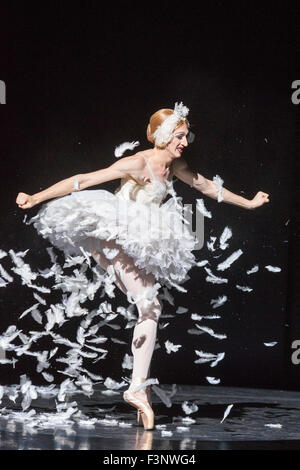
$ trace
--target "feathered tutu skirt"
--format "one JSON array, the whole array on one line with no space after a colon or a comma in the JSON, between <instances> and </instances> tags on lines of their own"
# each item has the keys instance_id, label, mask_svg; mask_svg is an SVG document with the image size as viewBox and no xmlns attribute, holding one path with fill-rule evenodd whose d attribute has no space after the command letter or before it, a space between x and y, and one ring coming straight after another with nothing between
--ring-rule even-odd
<instances>
[{"instance_id":1,"label":"feathered tutu skirt","mask_svg":"<svg viewBox=\"0 0 300 470\"><path fill-rule=\"evenodd\" d=\"M44 205L35 216L31 218L28 224L33 224L39 234L67 255L75 255L82 254L82 250L90 253L102 250L102 240L114 240L133 259L136 266L148 273L152 273L157 281L169 287L181 284L188 278L187 273L196 262L192 252L195 248L197 241L196 237L191 233L183 217L183 206L180 198L171 198L162 204L152 203L145 204L121 198L106 190L85 190L52 200Z\"/></svg>"}]
</instances>

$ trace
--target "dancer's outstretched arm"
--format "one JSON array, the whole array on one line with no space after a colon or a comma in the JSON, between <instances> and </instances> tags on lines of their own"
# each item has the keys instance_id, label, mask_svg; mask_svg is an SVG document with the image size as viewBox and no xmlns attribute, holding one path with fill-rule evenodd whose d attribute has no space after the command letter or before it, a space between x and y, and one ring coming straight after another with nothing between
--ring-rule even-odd
<instances>
[{"instance_id":1,"label":"dancer's outstretched arm","mask_svg":"<svg viewBox=\"0 0 300 470\"><path fill-rule=\"evenodd\" d=\"M21 209L28 209L40 203L53 198L64 196L73 192L77 191L109 181L130 176L136 179L145 166L145 163L143 159L133 156L128 157L124 157L106 168L94 172L83 174L77 174L61 181L36 194L30 195L20 192L17 197L16 202Z\"/></svg>"},{"instance_id":2,"label":"dancer's outstretched arm","mask_svg":"<svg viewBox=\"0 0 300 470\"><path fill-rule=\"evenodd\" d=\"M174 161L173 167L174 175L182 181L192 187L196 189L205 195L217 200L219 190L216 184L190 168L185 160L182 158ZM269 194L259 191L253 199L249 200L243 197L233 193L222 187L222 196L224 202L242 207L246 209L254 209L269 201Z\"/></svg>"}]
</instances>

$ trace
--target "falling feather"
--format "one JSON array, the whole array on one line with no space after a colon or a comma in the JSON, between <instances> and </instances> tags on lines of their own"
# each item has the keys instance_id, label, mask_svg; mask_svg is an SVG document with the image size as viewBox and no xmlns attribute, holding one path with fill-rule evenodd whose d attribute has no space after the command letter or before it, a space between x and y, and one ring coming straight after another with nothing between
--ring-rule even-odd
<instances>
[{"instance_id":1,"label":"falling feather","mask_svg":"<svg viewBox=\"0 0 300 470\"><path fill-rule=\"evenodd\" d=\"M149 378L144 382L136 387L134 390L134 392L138 392L145 389L145 388L150 386L159 384L159 382L157 378Z\"/></svg>"},{"instance_id":2,"label":"falling feather","mask_svg":"<svg viewBox=\"0 0 300 470\"><path fill-rule=\"evenodd\" d=\"M247 286L243 286L237 285L235 287L240 290L245 292L249 292L253 291L253 289Z\"/></svg>"},{"instance_id":3,"label":"falling feather","mask_svg":"<svg viewBox=\"0 0 300 470\"><path fill-rule=\"evenodd\" d=\"M199 267L202 267L206 265L207 264L209 264L209 261L208 260L205 260L198 262L195 264Z\"/></svg>"},{"instance_id":4,"label":"falling feather","mask_svg":"<svg viewBox=\"0 0 300 470\"><path fill-rule=\"evenodd\" d=\"M204 267L205 271L210 275L206 277L206 281L211 283L216 284L228 283L228 279L224 278L222 278L215 276L209 268L205 268Z\"/></svg>"},{"instance_id":5,"label":"falling feather","mask_svg":"<svg viewBox=\"0 0 300 470\"><path fill-rule=\"evenodd\" d=\"M108 339L109 338L102 336L100 336L94 339L87 340L87 342L92 343L98 344L102 344L106 342ZM110 339L112 339L111 337ZM126 344L125 342L124 344Z\"/></svg>"},{"instance_id":6,"label":"falling feather","mask_svg":"<svg viewBox=\"0 0 300 470\"><path fill-rule=\"evenodd\" d=\"M19 361L18 360L14 358L10 360L8 359L0 359L0 364L4 365L7 364L12 364L13 366L13 368L15 368L15 364Z\"/></svg>"},{"instance_id":7,"label":"falling feather","mask_svg":"<svg viewBox=\"0 0 300 470\"><path fill-rule=\"evenodd\" d=\"M152 389L154 392L160 399L165 405L166 407L170 408L172 405L172 403L169 396L159 387L157 385L153 385L152 388Z\"/></svg>"},{"instance_id":8,"label":"falling feather","mask_svg":"<svg viewBox=\"0 0 300 470\"><path fill-rule=\"evenodd\" d=\"M125 386L126 384L127 383L123 381L119 383L115 381L109 377L107 377L104 383L104 386L111 390L117 390Z\"/></svg>"},{"instance_id":9,"label":"falling feather","mask_svg":"<svg viewBox=\"0 0 300 470\"><path fill-rule=\"evenodd\" d=\"M214 332L211 328L203 326L196 324L196 327L212 336L218 339L226 339L227 337L227 335L225 334L218 334L214 333Z\"/></svg>"},{"instance_id":10,"label":"falling feather","mask_svg":"<svg viewBox=\"0 0 300 470\"><path fill-rule=\"evenodd\" d=\"M210 236L210 240L211 241L207 242L207 247L209 250L210 251L215 251L214 245L215 241L216 243L217 237L214 237Z\"/></svg>"},{"instance_id":11,"label":"falling feather","mask_svg":"<svg viewBox=\"0 0 300 470\"><path fill-rule=\"evenodd\" d=\"M187 332L188 334L195 335L202 335L204 332L197 329L191 328L192 329L188 329Z\"/></svg>"},{"instance_id":12,"label":"falling feather","mask_svg":"<svg viewBox=\"0 0 300 470\"><path fill-rule=\"evenodd\" d=\"M280 272L281 270L281 268L272 266L270 265L268 265L264 267L266 268L266 269L271 272Z\"/></svg>"},{"instance_id":13,"label":"falling feather","mask_svg":"<svg viewBox=\"0 0 300 470\"><path fill-rule=\"evenodd\" d=\"M135 141L131 142L125 142L116 147L114 153L115 157L119 158L120 157L128 150L132 150L136 147L140 145L139 141Z\"/></svg>"},{"instance_id":14,"label":"falling feather","mask_svg":"<svg viewBox=\"0 0 300 470\"><path fill-rule=\"evenodd\" d=\"M2 275L4 279L9 282L9 283L14 281L13 277L10 276L7 272L2 266L0 263L0 271L1 277Z\"/></svg>"},{"instance_id":15,"label":"falling feather","mask_svg":"<svg viewBox=\"0 0 300 470\"><path fill-rule=\"evenodd\" d=\"M216 355L211 353L207 353L202 351L195 350L195 353L201 358L195 361L193 361L197 364L207 362L212 362L210 366L213 367L215 367L219 361L220 361L225 357L225 353L219 353Z\"/></svg>"},{"instance_id":16,"label":"falling feather","mask_svg":"<svg viewBox=\"0 0 300 470\"><path fill-rule=\"evenodd\" d=\"M6 282L0 277L0 287L6 287L8 283Z\"/></svg>"},{"instance_id":17,"label":"falling feather","mask_svg":"<svg viewBox=\"0 0 300 470\"><path fill-rule=\"evenodd\" d=\"M170 323L168 321L167 323L163 323L159 324L159 330L165 329Z\"/></svg>"},{"instance_id":18,"label":"falling feather","mask_svg":"<svg viewBox=\"0 0 300 470\"><path fill-rule=\"evenodd\" d=\"M256 264L252 269L248 270L247 273L248 275L253 273L258 272L259 268L258 264L257 266Z\"/></svg>"},{"instance_id":19,"label":"falling feather","mask_svg":"<svg viewBox=\"0 0 300 470\"><path fill-rule=\"evenodd\" d=\"M31 315L32 317L37 323L42 324L42 316L38 309L35 309L31 311Z\"/></svg>"},{"instance_id":20,"label":"falling feather","mask_svg":"<svg viewBox=\"0 0 300 470\"><path fill-rule=\"evenodd\" d=\"M47 303L44 299L37 294L35 293L33 293L34 298L37 300L38 300L39 303L43 305L46 305Z\"/></svg>"},{"instance_id":21,"label":"falling feather","mask_svg":"<svg viewBox=\"0 0 300 470\"><path fill-rule=\"evenodd\" d=\"M216 299L211 299L210 303L213 307L213 309L217 308L223 305L227 300L227 296L225 295L221 296L220 296Z\"/></svg>"},{"instance_id":22,"label":"falling feather","mask_svg":"<svg viewBox=\"0 0 300 470\"><path fill-rule=\"evenodd\" d=\"M233 406L233 404L232 404L228 406L225 411L224 414L223 418L220 423L221 423L226 419L230 412Z\"/></svg>"},{"instance_id":23,"label":"falling feather","mask_svg":"<svg viewBox=\"0 0 300 470\"><path fill-rule=\"evenodd\" d=\"M217 266L217 270L219 270L223 271L229 268L233 262L235 262L243 253L244 252L240 249L231 254L225 261L221 263Z\"/></svg>"},{"instance_id":24,"label":"falling feather","mask_svg":"<svg viewBox=\"0 0 300 470\"><path fill-rule=\"evenodd\" d=\"M47 382L52 382L54 381L54 377L52 375L45 372L42 372L43 377L44 377Z\"/></svg>"},{"instance_id":25,"label":"falling feather","mask_svg":"<svg viewBox=\"0 0 300 470\"><path fill-rule=\"evenodd\" d=\"M8 328L1 336L0 334L0 348L2 348L4 350L8 350L15 347L12 345L11 344L14 339L20 334L21 330L17 330L15 326L14 325L9 327Z\"/></svg>"},{"instance_id":26,"label":"falling feather","mask_svg":"<svg viewBox=\"0 0 300 470\"><path fill-rule=\"evenodd\" d=\"M121 344L126 345L128 344L124 341L120 340L116 338L111 337L110 339L112 342L116 344Z\"/></svg>"},{"instance_id":27,"label":"falling feather","mask_svg":"<svg viewBox=\"0 0 300 470\"><path fill-rule=\"evenodd\" d=\"M232 236L232 230L227 226L226 226L223 231L220 237L220 243L219 241L220 249L225 250L229 245L230 244L226 243L228 239L230 239Z\"/></svg>"},{"instance_id":28,"label":"falling feather","mask_svg":"<svg viewBox=\"0 0 300 470\"><path fill-rule=\"evenodd\" d=\"M218 175L217 175L213 177L213 181L217 187L218 191L218 199L217 197L218 202L221 202L223 199L222 193L223 191L223 187L222 187L224 182L220 176Z\"/></svg>"},{"instance_id":29,"label":"falling feather","mask_svg":"<svg viewBox=\"0 0 300 470\"><path fill-rule=\"evenodd\" d=\"M0 249L0 259L1 259L7 256L7 252L3 251L5 250Z\"/></svg>"},{"instance_id":30,"label":"falling feather","mask_svg":"<svg viewBox=\"0 0 300 470\"><path fill-rule=\"evenodd\" d=\"M196 207L201 213L201 214L205 216L205 217L212 218L212 216L211 212L206 209L204 203L203 199L196 199Z\"/></svg>"},{"instance_id":31,"label":"falling feather","mask_svg":"<svg viewBox=\"0 0 300 470\"><path fill-rule=\"evenodd\" d=\"M168 340L164 343L165 345L165 347L168 354L170 354L172 352L176 352L183 346L181 345L175 345Z\"/></svg>"},{"instance_id":32,"label":"falling feather","mask_svg":"<svg viewBox=\"0 0 300 470\"><path fill-rule=\"evenodd\" d=\"M179 306L176 311L177 314L182 314L188 312L188 309L184 307Z\"/></svg>"},{"instance_id":33,"label":"falling feather","mask_svg":"<svg viewBox=\"0 0 300 470\"><path fill-rule=\"evenodd\" d=\"M133 368L133 356L129 356L128 354L125 354L122 364L122 368L132 370Z\"/></svg>"}]
</instances>

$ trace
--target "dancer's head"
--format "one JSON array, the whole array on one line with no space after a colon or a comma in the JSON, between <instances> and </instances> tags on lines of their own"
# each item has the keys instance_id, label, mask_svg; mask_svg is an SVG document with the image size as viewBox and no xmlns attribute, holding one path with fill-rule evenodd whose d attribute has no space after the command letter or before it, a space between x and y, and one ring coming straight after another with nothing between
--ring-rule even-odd
<instances>
[{"instance_id":1,"label":"dancer's head","mask_svg":"<svg viewBox=\"0 0 300 470\"><path fill-rule=\"evenodd\" d=\"M186 117L188 113L188 109L182 103L178 106L176 102L175 110L169 109L160 109L151 116L147 129L147 138L149 142L153 143L154 146L159 149L167 149L176 156L180 156L184 147L188 146L187 135L189 132L189 123Z\"/></svg>"}]
</instances>

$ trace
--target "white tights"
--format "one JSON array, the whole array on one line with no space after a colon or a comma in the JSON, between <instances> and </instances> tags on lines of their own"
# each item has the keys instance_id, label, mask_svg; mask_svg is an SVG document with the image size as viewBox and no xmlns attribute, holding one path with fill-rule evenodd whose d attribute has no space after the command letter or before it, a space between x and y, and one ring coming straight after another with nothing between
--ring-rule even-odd
<instances>
[{"instance_id":1,"label":"white tights","mask_svg":"<svg viewBox=\"0 0 300 470\"><path fill-rule=\"evenodd\" d=\"M145 378L149 377L151 361L155 345L158 321L162 310L162 303L156 294L150 300L146 301L140 297L145 294L146 289L153 287L155 283L155 277L151 274L142 274L138 267L134 263L133 259L127 255L117 243L113 240L107 241L105 240L101 242L101 248L114 249L118 249L119 253L112 259L107 259L102 252L93 251L92 256L99 265L110 274L115 273L115 283L122 292L126 295L130 293L137 307L138 313L138 320L134 330L131 349L133 356L133 369L132 378Z\"/></svg>"}]
</instances>

